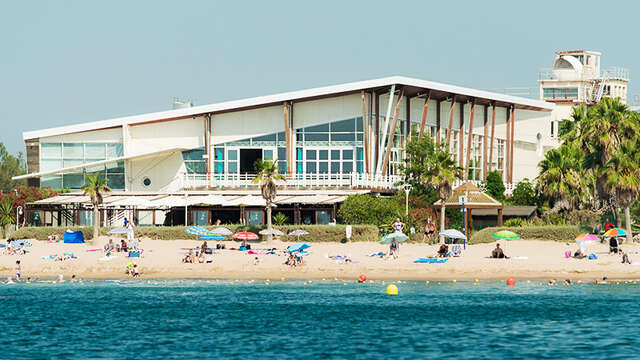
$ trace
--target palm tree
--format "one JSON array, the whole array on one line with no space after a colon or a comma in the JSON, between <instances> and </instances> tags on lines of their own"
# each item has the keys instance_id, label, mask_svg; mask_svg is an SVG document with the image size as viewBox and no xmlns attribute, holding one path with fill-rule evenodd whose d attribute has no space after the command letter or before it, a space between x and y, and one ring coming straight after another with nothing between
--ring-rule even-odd
<instances>
[{"instance_id":1,"label":"palm tree","mask_svg":"<svg viewBox=\"0 0 640 360\"><path fill-rule=\"evenodd\" d=\"M618 224L619 218L611 189L607 184L607 167L613 155L622 144L635 138L640 130L640 125L637 114L630 111L627 105L620 102L619 98L603 98L600 104L589 109L584 120L582 121L580 139L580 149L586 154L585 161L585 167L591 169L596 183L596 194L600 202L609 204L613 208Z\"/></svg>"},{"instance_id":2,"label":"palm tree","mask_svg":"<svg viewBox=\"0 0 640 360\"><path fill-rule=\"evenodd\" d=\"M13 224L16 220L14 216L14 212L13 205L9 197L4 197L0 202L0 225L2 228L3 236L6 235L6 231L9 225Z\"/></svg>"},{"instance_id":3,"label":"palm tree","mask_svg":"<svg viewBox=\"0 0 640 360\"><path fill-rule=\"evenodd\" d=\"M111 190L107 183L106 179L103 179L99 173L94 175L88 174L86 176L86 183L80 188L84 191L84 195L89 195L93 206L93 239L97 239L99 232L100 220L98 207L103 201L103 193L110 192Z\"/></svg>"},{"instance_id":4,"label":"palm tree","mask_svg":"<svg viewBox=\"0 0 640 360\"><path fill-rule=\"evenodd\" d=\"M540 193L554 204L552 212L557 212L563 210L569 210L586 199L588 193L590 178L589 174L582 169L582 153L574 144L563 144L561 147L551 150L545 154L545 159L541 161L538 165L540 172L537 181Z\"/></svg>"},{"instance_id":5,"label":"palm tree","mask_svg":"<svg viewBox=\"0 0 640 360\"><path fill-rule=\"evenodd\" d=\"M582 132L582 127L584 124L588 114L587 107L583 104L581 104L572 108L572 113L569 119L564 119L559 122L558 133L559 138L565 143L573 143L579 140Z\"/></svg>"},{"instance_id":6,"label":"palm tree","mask_svg":"<svg viewBox=\"0 0 640 360\"><path fill-rule=\"evenodd\" d=\"M285 180L284 176L283 176L278 173L277 160L272 161L268 160L257 160L254 166L259 172L253 180L253 184L260 184L261 188L261 194L266 203L267 221L267 228L270 233L272 230L272 205L277 193L277 186L275 181L281 180ZM267 239L271 240L272 234L269 234Z\"/></svg>"},{"instance_id":7,"label":"palm tree","mask_svg":"<svg viewBox=\"0 0 640 360\"><path fill-rule=\"evenodd\" d=\"M630 206L635 202L640 192L640 152L637 146L640 145L637 141L627 141L620 146L617 151L612 154L605 173L607 181L606 185L616 196L616 203L624 207L625 220L626 226L627 238L630 242L632 237L631 229Z\"/></svg>"},{"instance_id":8,"label":"palm tree","mask_svg":"<svg viewBox=\"0 0 640 360\"><path fill-rule=\"evenodd\" d=\"M445 222L445 218L446 200L451 196L453 191L452 186L456 179L460 179L463 174L463 169L457 165L451 154L447 150L446 144L441 144L435 147L433 156L428 159L428 166L422 179L425 183L433 185L436 188L438 196L441 201L440 231L444 230Z\"/></svg>"}]
</instances>

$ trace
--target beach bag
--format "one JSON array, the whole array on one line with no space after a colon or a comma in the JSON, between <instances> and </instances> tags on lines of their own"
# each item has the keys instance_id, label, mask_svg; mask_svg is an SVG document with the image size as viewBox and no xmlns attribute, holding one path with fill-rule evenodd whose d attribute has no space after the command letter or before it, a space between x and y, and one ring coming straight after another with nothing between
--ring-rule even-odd
<instances>
[{"instance_id":1,"label":"beach bag","mask_svg":"<svg viewBox=\"0 0 640 360\"><path fill-rule=\"evenodd\" d=\"M566 251L565 254L565 258L571 258L571 251Z\"/></svg>"},{"instance_id":2,"label":"beach bag","mask_svg":"<svg viewBox=\"0 0 640 360\"><path fill-rule=\"evenodd\" d=\"M140 257L140 252L138 251L129 251L128 256L129 258Z\"/></svg>"}]
</instances>

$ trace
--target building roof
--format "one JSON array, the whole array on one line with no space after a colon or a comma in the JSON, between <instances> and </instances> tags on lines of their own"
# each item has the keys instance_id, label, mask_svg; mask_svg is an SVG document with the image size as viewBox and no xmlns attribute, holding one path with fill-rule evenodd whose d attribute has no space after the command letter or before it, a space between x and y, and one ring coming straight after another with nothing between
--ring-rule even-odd
<instances>
[{"instance_id":1,"label":"building roof","mask_svg":"<svg viewBox=\"0 0 640 360\"><path fill-rule=\"evenodd\" d=\"M452 208L462 207L459 200L460 196L466 196L465 206L466 208L475 209L485 208L496 209L503 207L502 203L494 199L479 188L470 182L466 182L454 189L451 196L445 201L445 207ZM443 201L439 200L432 205L437 207L441 206L442 202Z\"/></svg>"},{"instance_id":2,"label":"building roof","mask_svg":"<svg viewBox=\"0 0 640 360\"><path fill-rule=\"evenodd\" d=\"M416 96L422 94L427 90L432 90L432 99L445 99L453 95L468 99L475 98L478 103L496 102L496 106L505 106L513 104L516 109L524 109L540 111L552 111L555 105L541 100L536 100L485 91L423 80L399 76L393 76L384 78L342 84L263 96L179 109L117 118L33 131L28 131L23 133L24 140L117 127L150 122L186 118L211 113L218 113L276 105L288 101L303 101L358 92L372 89L381 92L392 85L405 86L405 96Z\"/></svg>"},{"instance_id":3,"label":"building roof","mask_svg":"<svg viewBox=\"0 0 640 360\"><path fill-rule=\"evenodd\" d=\"M503 210L503 216L528 217L533 215L536 210L536 206L505 206ZM478 209L473 211L473 216L497 216L498 214L497 209Z\"/></svg>"}]
</instances>

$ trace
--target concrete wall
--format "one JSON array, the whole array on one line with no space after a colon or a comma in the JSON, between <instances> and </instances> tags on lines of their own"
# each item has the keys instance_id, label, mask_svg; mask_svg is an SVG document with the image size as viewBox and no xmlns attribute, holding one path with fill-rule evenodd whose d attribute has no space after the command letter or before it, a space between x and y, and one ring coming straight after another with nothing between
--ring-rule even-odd
<instances>
[{"instance_id":1,"label":"concrete wall","mask_svg":"<svg viewBox=\"0 0 640 360\"><path fill-rule=\"evenodd\" d=\"M204 117L192 118L138 125L129 127L130 138L128 143L125 143L128 155L132 155L145 153L178 147L191 148L204 147Z\"/></svg>"},{"instance_id":2,"label":"concrete wall","mask_svg":"<svg viewBox=\"0 0 640 360\"><path fill-rule=\"evenodd\" d=\"M186 171L181 152L177 151L172 153L167 153L156 156L152 156L129 161L129 165L127 169L126 179L129 191L151 191L155 192L168 191L177 191L180 187L180 175L186 173ZM146 176L152 181L150 186L144 186L143 180Z\"/></svg>"}]
</instances>

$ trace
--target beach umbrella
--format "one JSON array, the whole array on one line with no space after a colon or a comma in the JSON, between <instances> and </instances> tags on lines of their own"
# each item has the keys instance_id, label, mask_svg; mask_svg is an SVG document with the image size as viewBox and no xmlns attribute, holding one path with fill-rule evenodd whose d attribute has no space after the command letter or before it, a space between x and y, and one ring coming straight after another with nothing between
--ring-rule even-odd
<instances>
[{"instance_id":1,"label":"beach umbrella","mask_svg":"<svg viewBox=\"0 0 640 360\"><path fill-rule=\"evenodd\" d=\"M386 244L390 243L394 240L397 242L402 242L408 240L408 236L401 232L393 232L391 233L386 235L379 240L380 243Z\"/></svg>"},{"instance_id":2,"label":"beach umbrella","mask_svg":"<svg viewBox=\"0 0 640 360\"><path fill-rule=\"evenodd\" d=\"M208 230L200 226L195 225L190 227L185 230L186 233L196 235L208 235L212 233Z\"/></svg>"},{"instance_id":3,"label":"beach umbrella","mask_svg":"<svg viewBox=\"0 0 640 360\"><path fill-rule=\"evenodd\" d=\"M266 229L264 229L259 232L260 235L271 235L280 236L285 234L281 231L276 229L270 229L272 230Z\"/></svg>"},{"instance_id":4,"label":"beach umbrella","mask_svg":"<svg viewBox=\"0 0 640 360\"><path fill-rule=\"evenodd\" d=\"M212 234L223 235L227 236L228 235L232 235L233 233L231 230L225 227L216 227L218 228L214 228L210 233Z\"/></svg>"},{"instance_id":5,"label":"beach umbrella","mask_svg":"<svg viewBox=\"0 0 640 360\"><path fill-rule=\"evenodd\" d=\"M240 240L258 240L259 238L260 237L256 234L251 232L238 232L232 236L233 239Z\"/></svg>"},{"instance_id":6,"label":"beach umbrella","mask_svg":"<svg viewBox=\"0 0 640 360\"><path fill-rule=\"evenodd\" d=\"M461 232L457 230L453 229L449 229L447 230L441 231L439 234L442 236L451 238L456 239L466 239L467 237Z\"/></svg>"},{"instance_id":7,"label":"beach umbrella","mask_svg":"<svg viewBox=\"0 0 640 360\"><path fill-rule=\"evenodd\" d=\"M128 234L129 232L129 230L127 228L123 227L118 227L111 230L106 234L108 234L112 235L113 234Z\"/></svg>"},{"instance_id":8,"label":"beach umbrella","mask_svg":"<svg viewBox=\"0 0 640 360\"><path fill-rule=\"evenodd\" d=\"M578 242L579 241L588 241L586 242L593 241L600 241L600 240L596 235L592 234L582 234L578 236L574 239Z\"/></svg>"},{"instance_id":9,"label":"beach umbrella","mask_svg":"<svg viewBox=\"0 0 640 360\"><path fill-rule=\"evenodd\" d=\"M311 247L312 246L306 243L302 243L298 242L288 247L287 250L289 252L300 252L306 249Z\"/></svg>"},{"instance_id":10,"label":"beach umbrella","mask_svg":"<svg viewBox=\"0 0 640 360\"><path fill-rule=\"evenodd\" d=\"M616 236L614 237L621 236L626 236L627 234L623 229L617 228L612 228L604 233L604 236Z\"/></svg>"},{"instance_id":11,"label":"beach umbrella","mask_svg":"<svg viewBox=\"0 0 640 360\"><path fill-rule=\"evenodd\" d=\"M502 230L492 234L492 237L498 239L519 239L520 237L519 235L511 231L506 230Z\"/></svg>"},{"instance_id":12,"label":"beach umbrella","mask_svg":"<svg viewBox=\"0 0 640 360\"><path fill-rule=\"evenodd\" d=\"M25 240L15 240L11 242L10 241L10 246L14 248L25 247L31 247L32 245L29 241Z\"/></svg>"},{"instance_id":13,"label":"beach umbrella","mask_svg":"<svg viewBox=\"0 0 640 360\"><path fill-rule=\"evenodd\" d=\"M200 240L226 240L226 238L224 236L215 234L208 234L200 237Z\"/></svg>"},{"instance_id":14,"label":"beach umbrella","mask_svg":"<svg viewBox=\"0 0 640 360\"><path fill-rule=\"evenodd\" d=\"M595 241L583 240L576 240L576 242L580 250L583 254L586 253L587 249L587 247L593 243Z\"/></svg>"},{"instance_id":15,"label":"beach umbrella","mask_svg":"<svg viewBox=\"0 0 640 360\"><path fill-rule=\"evenodd\" d=\"M298 239L298 241L301 235L305 235L310 234L306 231L301 229L299 229L291 231L288 235L293 236L297 236Z\"/></svg>"}]
</instances>

